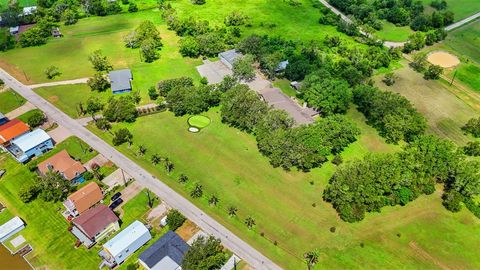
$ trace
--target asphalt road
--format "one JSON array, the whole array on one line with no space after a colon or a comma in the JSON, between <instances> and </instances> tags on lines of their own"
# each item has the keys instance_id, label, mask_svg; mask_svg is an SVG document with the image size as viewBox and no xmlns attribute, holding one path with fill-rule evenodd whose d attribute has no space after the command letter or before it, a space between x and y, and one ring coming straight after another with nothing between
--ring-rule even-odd
<instances>
[{"instance_id":1,"label":"asphalt road","mask_svg":"<svg viewBox=\"0 0 480 270\"><path fill-rule=\"evenodd\" d=\"M150 190L172 207L177 209L189 219L195 223L207 233L221 239L223 245L244 260L255 269L281 269L280 267L231 232L226 228L158 179L153 176L121 153L88 130L76 121L65 114L31 90L28 86L24 85L7 73L2 69L0 69L0 78L10 87L34 105L46 113L48 117L67 129L113 162L134 178L140 184Z\"/></svg>"}]
</instances>

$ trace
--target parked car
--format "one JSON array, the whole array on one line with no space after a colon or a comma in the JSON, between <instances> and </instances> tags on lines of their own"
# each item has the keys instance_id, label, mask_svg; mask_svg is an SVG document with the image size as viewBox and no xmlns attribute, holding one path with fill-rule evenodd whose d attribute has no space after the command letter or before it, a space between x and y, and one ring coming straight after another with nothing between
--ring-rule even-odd
<instances>
[{"instance_id":1,"label":"parked car","mask_svg":"<svg viewBox=\"0 0 480 270\"><path fill-rule=\"evenodd\" d=\"M114 201L115 201L120 198L122 194L120 193L122 192L118 192L114 194L111 198L112 203Z\"/></svg>"},{"instance_id":2,"label":"parked car","mask_svg":"<svg viewBox=\"0 0 480 270\"><path fill-rule=\"evenodd\" d=\"M120 198L119 198L113 202L109 207L112 211L113 210L117 207L122 203L123 203L123 200Z\"/></svg>"}]
</instances>

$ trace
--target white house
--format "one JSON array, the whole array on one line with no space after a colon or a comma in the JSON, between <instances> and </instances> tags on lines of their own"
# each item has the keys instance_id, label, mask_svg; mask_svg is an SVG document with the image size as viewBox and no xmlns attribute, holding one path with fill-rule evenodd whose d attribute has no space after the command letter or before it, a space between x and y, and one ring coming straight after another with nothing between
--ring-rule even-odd
<instances>
[{"instance_id":1,"label":"white house","mask_svg":"<svg viewBox=\"0 0 480 270\"><path fill-rule=\"evenodd\" d=\"M10 220L0 226L0 242L4 242L9 238L20 231L25 228L25 223L17 216Z\"/></svg>"}]
</instances>

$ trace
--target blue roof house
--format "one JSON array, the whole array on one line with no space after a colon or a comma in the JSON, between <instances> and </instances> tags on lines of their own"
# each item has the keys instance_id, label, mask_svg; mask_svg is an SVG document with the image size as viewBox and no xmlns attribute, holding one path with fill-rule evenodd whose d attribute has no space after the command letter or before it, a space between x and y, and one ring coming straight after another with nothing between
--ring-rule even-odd
<instances>
[{"instance_id":1,"label":"blue roof house","mask_svg":"<svg viewBox=\"0 0 480 270\"><path fill-rule=\"evenodd\" d=\"M139 256L139 262L145 269L150 270L177 270L181 269L181 265L185 254L188 250L190 248L188 244L173 231L169 231L164 235L151 246L146 250Z\"/></svg>"},{"instance_id":2,"label":"blue roof house","mask_svg":"<svg viewBox=\"0 0 480 270\"><path fill-rule=\"evenodd\" d=\"M109 78L111 85L111 87L113 94L118 94L122 93L131 92L132 90L131 82L133 79L132 73L131 73L130 69L121 69L123 70L118 70L109 72Z\"/></svg>"},{"instance_id":3,"label":"blue roof house","mask_svg":"<svg viewBox=\"0 0 480 270\"><path fill-rule=\"evenodd\" d=\"M137 220L135 221L122 231L106 243L103 246L103 250L100 251L99 254L104 259L100 266L100 268L107 266L111 268L122 263L132 254L148 242L152 238L150 233L148 229L144 224Z\"/></svg>"},{"instance_id":4,"label":"blue roof house","mask_svg":"<svg viewBox=\"0 0 480 270\"><path fill-rule=\"evenodd\" d=\"M13 156L17 161L21 162L25 162L34 157L38 157L49 151L53 148L53 140L43 129L37 129L11 140L11 144L6 148Z\"/></svg>"},{"instance_id":5,"label":"blue roof house","mask_svg":"<svg viewBox=\"0 0 480 270\"><path fill-rule=\"evenodd\" d=\"M6 123L7 121L8 123L8 118L0 112L0 125L2 125Z\"/></svg>"}]
</instances>

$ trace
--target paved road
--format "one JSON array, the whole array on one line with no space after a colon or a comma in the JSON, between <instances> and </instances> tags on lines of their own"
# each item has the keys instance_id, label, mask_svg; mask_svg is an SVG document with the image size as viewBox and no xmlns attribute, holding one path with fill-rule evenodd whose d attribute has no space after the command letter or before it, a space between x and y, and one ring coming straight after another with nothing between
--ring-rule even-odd
<instances>
[{"instance_id":1,"label":"paved road","mask_svg":"<svg viewBox=\"0 0 480 270\"><path fill-rule=\"evenodd\" d=\"M264 256L197 207L139 166L121 153L85 128L79 123L62 112L34 92L28 87L22 84L5 71L0 68L0 78L13 89L37 107L43 111L52 119L69 130L103 155L109 159L139 182L143 186L149 189L163 200L169 205L177 209L206 232L221 239L223 245L239 256L255 269L281 269L280 267Z\"/></svg>"},{"instance_id":2,"label":"paved road","mask_svg":"<svg viewBox=\"0 0 480 270\"><path fill-rule=\"evenodd\" d=\"M459 27L463 25L473 21L480 17L480 12L477 13L466 18L458 22L452 24L446 27L445 28L446 31L450 31Z\"/></svg>"},{"instance_id":3,"label":"paved road","mask_svg":"<svg viewBox=\"0 0 480 270\"><path fill-rule=\"evenodd\" d=\"M31 89L43 87L57 86L60 85L67 85L76 84L87 83L87 82L89 78L82 78L78 79L52 82L37 84L27 86L31 88Z\"/></svg>"}]
</instances>

